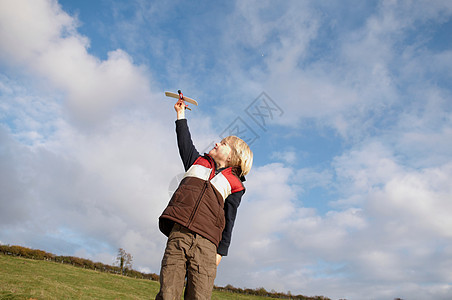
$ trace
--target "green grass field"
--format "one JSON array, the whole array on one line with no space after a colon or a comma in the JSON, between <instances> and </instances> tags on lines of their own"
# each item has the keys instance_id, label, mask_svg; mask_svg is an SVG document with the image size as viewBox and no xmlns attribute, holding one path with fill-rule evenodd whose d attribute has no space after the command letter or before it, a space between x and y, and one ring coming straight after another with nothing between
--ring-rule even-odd
<instances>
[{"instance_id":1,"label":"green grass field","mask_svg":"<svg viewBox=\"0 0 452 300\"><path fill-rule=\"evenodd\" d=\"M12 256L0 255L0 299L154 299L160 285L156 282L148 280L137 279L106 273L83 269L64 264L46 261L26 259ZM266 298L214 291L212 299L248 299L257 300Z\"/></svg>"}]
</instances>

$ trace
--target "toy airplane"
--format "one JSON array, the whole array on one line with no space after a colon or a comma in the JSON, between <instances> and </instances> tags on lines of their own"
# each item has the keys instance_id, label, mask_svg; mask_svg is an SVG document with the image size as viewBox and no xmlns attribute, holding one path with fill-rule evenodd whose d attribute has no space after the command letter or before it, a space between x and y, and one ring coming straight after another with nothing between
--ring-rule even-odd
<instances>
[{"instance_id":1,"label":"toy airplane","mask_svg":"<svg viewBox=\"0 0 452 300\"><path fill-rule=\"evenodd\" d=\"M170 97L183 100L189 103L193 104L197 106L198 105L197 101L191 98L187 97L182 94L181 90L178 90L178 94L170 92L165 92L165 95L168 97ZM191 110L190 108L186 107L187 109Z\"/></svg>"}]
</instances>

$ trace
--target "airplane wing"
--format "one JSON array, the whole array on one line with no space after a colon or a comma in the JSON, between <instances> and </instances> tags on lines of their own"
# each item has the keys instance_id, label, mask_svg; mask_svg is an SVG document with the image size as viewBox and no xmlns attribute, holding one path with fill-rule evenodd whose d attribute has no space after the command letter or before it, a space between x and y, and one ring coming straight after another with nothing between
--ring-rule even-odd
<instances>
[{"instance_id":1,"label":"airplane wing","mask_svg":"<svg viewBox=\"0 0 452 300\"><path fill-rule=\"evenodd\" d=\"M187 102L195 105L198 106L198 105L197 101L193 99L186 96L183 96L183 99ZM179 95L177 93L169 92L165 92L165 94L167 97L171 97L174 98L179 99Z\"/></svg>"}]
</instances>

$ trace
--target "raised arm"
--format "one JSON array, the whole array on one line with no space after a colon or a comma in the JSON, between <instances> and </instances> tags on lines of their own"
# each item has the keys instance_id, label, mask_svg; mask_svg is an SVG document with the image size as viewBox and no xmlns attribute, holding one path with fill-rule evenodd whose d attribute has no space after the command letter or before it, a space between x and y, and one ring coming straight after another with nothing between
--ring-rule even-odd
<instances>
[{"instance_id":1,"label":"raised arm","mask_svg":"<svg viewBox=\"0 0 452 300\"><path fill-rule=\"evenodd\" d=\"M177 113L176 128L177 139L179 151L184 167L186 172L194 162L200 155L196 149L192 141L187 121L185 118L185 103L181 100L179 100L174 107Z\"/></svg>"}]
</instances>

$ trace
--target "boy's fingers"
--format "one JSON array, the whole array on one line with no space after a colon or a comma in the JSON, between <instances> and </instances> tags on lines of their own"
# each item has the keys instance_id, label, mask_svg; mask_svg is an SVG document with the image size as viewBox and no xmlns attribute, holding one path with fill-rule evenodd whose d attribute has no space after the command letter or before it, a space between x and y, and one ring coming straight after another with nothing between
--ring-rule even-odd
<instances>
[{"instance_id":1,"label":"boy's fingers","mask_svg":"<svg viewBox=\"0 0 452 300\"><path fill-rule=\"evenodd\" d=\"M177 106L186 109L184 108L188 108L188 106L185 102L185 101L181 99L180 98L176 104Z\"/></svg>"}]
</instances>

